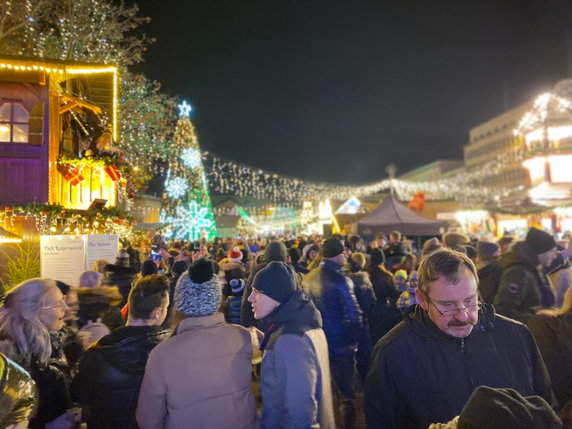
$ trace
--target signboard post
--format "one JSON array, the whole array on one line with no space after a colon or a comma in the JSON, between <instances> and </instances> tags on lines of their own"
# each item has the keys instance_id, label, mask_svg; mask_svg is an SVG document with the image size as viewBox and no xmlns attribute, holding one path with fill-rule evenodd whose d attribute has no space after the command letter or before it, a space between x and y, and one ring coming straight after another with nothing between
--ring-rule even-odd
<instances>
[{"instance_id":1,"label":"signboard post","mask_svg":"<svg viewBox=\"0 0 572 429\"><path fill-rule=\"evenodd\" d=\"M90 270L96 260L103 259L109 261L109 263L113 263L119 248L119 241L117 235L85 235L86 243L86 260L85 264L86 270Z\"/></svg>"},{"instance_id":2,"label":"signboard post","mask_svg":"<svg viewBox=\"0 0 572 429\"><path fill-rule=\"evenodd\" d=\"M61 235L53 235L49 236L40 236L40 252L41 274L42 277L58 280L71 285L77 285L79 277L85 270L85 242L83 236Z\"/></svg>"},{"instance_id":3,"label":"signboard post","mask_svg":"<svg viewBox=\"0 0 572 429\"><path fill-rule=\"evenodd\" d=\"M41 275L43 277L61 281L72 286L77 286L80 275L85 271L90 269L95 261L99 259L105 259L112 263L115 259L119 245L118 235L49 235L40 237L40 253Z\"/></svg>"}]
</instances>

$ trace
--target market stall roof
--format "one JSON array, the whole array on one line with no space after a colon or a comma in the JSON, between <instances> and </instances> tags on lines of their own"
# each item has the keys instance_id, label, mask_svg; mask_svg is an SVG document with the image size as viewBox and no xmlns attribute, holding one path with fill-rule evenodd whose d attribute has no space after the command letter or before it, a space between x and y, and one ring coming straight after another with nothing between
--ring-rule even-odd
<instances>
[{"instance_id":1,"label":"market stall roof","mask_svg":"<svg viewBox=\"0 0 572 429\"><path fill-rule=\"evenodd\" d=\"M379 232L389 233L395 229L406 235L441 235L447 230L448 222L444 221L429 219L418 215L401 204L396 200L394 196L390 196L373 211L359 220L357 223L358 229L358 234L364 236L373 235Z\"/></svg>"}]
</instances>

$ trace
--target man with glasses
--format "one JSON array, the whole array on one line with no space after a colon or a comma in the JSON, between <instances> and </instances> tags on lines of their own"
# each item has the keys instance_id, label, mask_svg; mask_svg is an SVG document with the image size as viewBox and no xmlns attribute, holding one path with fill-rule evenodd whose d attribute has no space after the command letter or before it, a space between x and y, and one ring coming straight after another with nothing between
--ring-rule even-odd
<instances>
[{"instance_id":1,"label":"man with glasses","mask_svg":"<svg viewBox=\"0 0 572 429\"><path fill-rule=\"evenodd\" d=\"M378 342L373 352L365 387L365 411L368 428L414 428L427 427L432 423L448 421L460 413L472 392L481 385L499 388L513 388L524 396L539 395L550 403L555 404L548 374L533 338L525 326L495 313L493 307L480 301L478 293L478 280L475 265L465 254L446 249L441 249L424 256L418 270L419 285L416 291L419 304L409 307L404 316L404 320Z\"/></svg>"}]
</instances>

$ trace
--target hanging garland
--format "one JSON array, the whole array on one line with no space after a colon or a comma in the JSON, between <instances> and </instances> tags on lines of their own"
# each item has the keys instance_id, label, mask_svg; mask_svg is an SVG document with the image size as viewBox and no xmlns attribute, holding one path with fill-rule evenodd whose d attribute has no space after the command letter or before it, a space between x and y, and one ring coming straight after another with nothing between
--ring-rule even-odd
<instances>
[{"instance_id":1,"label":"hanging garland","mask_svg":"<svg viewBox=\"0 0 572 429\"><path fill-rule=\"evenodd\" d=\"M36 229L41 235L95 234L116 234L123 238L130 238L131 230L136 223L130 214L115 207L88 210L90 211L65 208L58 204L30 204L25 206L8 206L0 207L0 225L13 227L16 219L20 217L25 219L30 218L35 219Z\"/></svg>"},{"instance_id":2,"label":"hanging garland","mask_svg":"<svg viewBox=\"0 0 572 429\"><path fill-rule=\"evenodd\" d=\"M121 173L128 175L131 173L131 167L125 160L123 156L104 155L100 155L96 157L92 156L76 157L65 154L61 154L58 161L61 164L65 164L78 167L82 167L86 166L94 168L104 168L115 165Z\"/></svg>"}]
</instances>

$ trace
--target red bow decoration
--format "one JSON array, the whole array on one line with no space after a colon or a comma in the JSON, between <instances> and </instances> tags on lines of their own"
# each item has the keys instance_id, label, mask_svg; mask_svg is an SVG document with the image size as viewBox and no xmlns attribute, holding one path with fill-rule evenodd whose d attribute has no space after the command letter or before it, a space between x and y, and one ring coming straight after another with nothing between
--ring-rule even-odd
<instances>
[{"instance_id":1,"label":"red bow decoration","mask_svg":"<svg viewBox=\"0 0 572 429\"><path fill-rule=\"evenodd\" d=\"M121 178L121 174L118 168L115 164L110 164L104 168L105 171L112 181L116 181L120 179Z\"/></svg>"}]
</instances>

